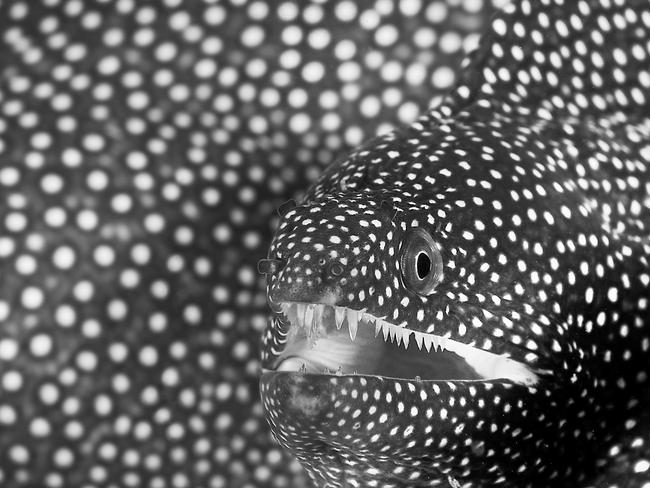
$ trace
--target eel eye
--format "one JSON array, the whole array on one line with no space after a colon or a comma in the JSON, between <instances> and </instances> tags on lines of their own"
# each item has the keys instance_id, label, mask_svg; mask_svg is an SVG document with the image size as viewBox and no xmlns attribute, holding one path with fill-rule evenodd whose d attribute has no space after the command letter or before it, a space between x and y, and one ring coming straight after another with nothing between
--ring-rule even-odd
<instances>
[{"instance_id":1,"label":"eel eye","mask_svg":"<svg viewBox=\"0 0 650 488\"><path fill-rule=\"evenodd\" d=\"M423 296L430 295L443 277L443 265L441 253L439 247L429 233L421 228L414 228L408 232L405 239L400 260L402 277L406 287Z\"/></svg>"}]
</instances>

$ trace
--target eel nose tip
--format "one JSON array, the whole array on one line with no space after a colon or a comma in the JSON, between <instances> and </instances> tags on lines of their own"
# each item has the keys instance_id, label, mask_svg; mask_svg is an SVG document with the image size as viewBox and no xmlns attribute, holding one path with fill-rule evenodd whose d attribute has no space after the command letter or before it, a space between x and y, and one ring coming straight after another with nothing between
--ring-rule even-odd
<instances>
[{"instance_id":1,"label":"eel nose tip","mask_svg":"<svg viewBox=\"0 0 650 488\"><path fill-rule=\"evenodd\" d=\"M289 199L289 200L285 202L278 207L277 212L278 213L280 217L284 217L288 212L297 207L297 203L293 199Z\"/></svg>"},{"instance_id":2,"label":"eel nose tip","mask_svg":"<svg viewBox=\"0 0 650 488\"><path fill-rule=\"evenodd\" d=\"M279 271L283 267L285 263L283 260L270 258L265 258L258 261L257 265L257 269L260 274L273 274Z\"/></svg>"}]
</instances>

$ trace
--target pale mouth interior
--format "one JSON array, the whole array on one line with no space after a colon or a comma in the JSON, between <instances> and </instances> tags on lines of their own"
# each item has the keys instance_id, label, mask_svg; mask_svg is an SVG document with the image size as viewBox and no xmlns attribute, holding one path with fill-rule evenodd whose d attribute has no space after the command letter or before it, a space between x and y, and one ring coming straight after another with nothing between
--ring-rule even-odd
<instances>
[{"instance_id":1,"label":"pale mouth interior","mask_svg":"<svg viewBox=\"0 0 650 488\"><path fill-rule=\"evenodd\" d=\"M538 380L537 375L524 364L503 356L461 343L446 337L421 332L398 326L365 312L336 306L290 302L280 303L283 314L290 323L285 347L275 364L276 371L292 371L321 374L356 374L415 380L482 381L496 379L507 379L519 384L534 385Z\"/></svg>"}]
</instances>

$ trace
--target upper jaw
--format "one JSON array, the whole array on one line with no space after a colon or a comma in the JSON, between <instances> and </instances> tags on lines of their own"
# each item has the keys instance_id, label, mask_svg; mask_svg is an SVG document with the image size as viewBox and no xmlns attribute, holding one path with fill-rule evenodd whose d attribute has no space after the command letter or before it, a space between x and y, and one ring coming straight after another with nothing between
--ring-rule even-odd
<instances>
[{"instance_id":1,"label":"upper jaw","mask_svg":"<svg viewBox=\"0 0 650 488\"><path fill-rule=\"evenodd\" d=\"M277 309L289 326L284 343L284 348L265 372L284 371L324 374L354 374L416 380L483 381L500 379L526 386L534 386L539 380L538 375L526 364L454 340L449 337L426 333L393 324L364 310L356 310L340 306L297 302L279 302Z\"/></svg>"}]
</instances>

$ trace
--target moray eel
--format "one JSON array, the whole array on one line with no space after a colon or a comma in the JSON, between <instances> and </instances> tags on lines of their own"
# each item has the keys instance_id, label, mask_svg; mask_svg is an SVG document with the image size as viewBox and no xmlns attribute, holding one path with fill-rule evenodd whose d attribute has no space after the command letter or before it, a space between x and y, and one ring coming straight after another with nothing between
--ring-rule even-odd
<instances>
[{"instance_id":1,"label":"moray eel","mask_svg":"<svg viewBox=\"0 0 650 488\"><path fill-rule=\"evenodd\" d=\"M412 124L369 141L328 168L299 204L281 207L282 219L267 257L260 262L273 315L263 337L261 392L267 419L278 442L297 457L317 487L377 486L650 487L650 311L650 4L646 1L519 1L507 6L493 20L450 96Z\"/></svg>"},{"instance_id":2,"label":"moray eel","mask_svg":"<svg viewBox=\"0 0 650 488\"><path fill-rule=\"evenodd\" d=\"M259 340L268 316L262 278L256 274L255 264L271 242L276 207L314 181L325 165L376 133L413 120L431 101L451 89L465 48L474 44L491 8L485 1L422 2L280 1L0 0L0 485L4 488L103 488L282 488L303 486L306 478L297 461L271 441L258 395Z\"/></svg>"}]
</instances>

